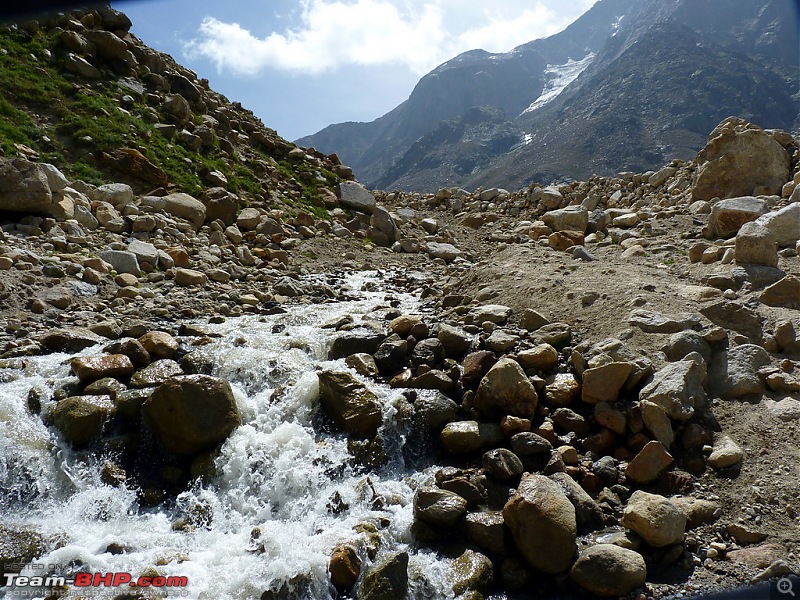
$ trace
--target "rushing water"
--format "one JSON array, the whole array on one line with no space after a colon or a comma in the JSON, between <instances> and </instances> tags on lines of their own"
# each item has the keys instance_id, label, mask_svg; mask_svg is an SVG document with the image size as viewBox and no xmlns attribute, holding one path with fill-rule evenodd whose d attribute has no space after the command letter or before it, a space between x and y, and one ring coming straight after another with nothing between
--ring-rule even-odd
<instances>
[{"instance_id":1,"label":"rushing water","mask_svg":"<svg viewBox=\"0 0 800 600\"><path fill-rule=\"evenodd\" d=\"M70 375L66 354L28 358L23 372L13 369L0 370L0 524L28 525L49 536L61 536L67 543L34 561L22 574L73 574L79 569L94 572L131 572L135 577L156 564L159 575L188 577L187 591L157 592L162 596L215 600L260 598L265 590L274 590L279 598L337 598L328 583L327 566L332 549L339 543L359 541L354 525L373 523L382 537L381 552L410 551L410 596L416 598L451 598L448 561L411 545L412 499L415 486L432 480L433 467L418 473L404 464L402 448L406 434L395 418L399 392L363 379L379 397L384 407L383 434L390 463L377 473L363 474L349 467L346 437L315 428L318 409L317 367L347 369L343 361L325 361L327 346L336 333L320 324L350 315L357 321L385 304L385 293L363 291L353 301L290 307L286 315L234 317L221 324L201 326L222 336L200 350L213 358L215 374L231 381L244 424L231 434L216 460L217 476L206 485L196 484L173 501L151 509L139 505L134 490L102 484L99 473L107 457L72 450L36 416L29 415L25 403L31 387L52 389ZM211 516L209 524L189 532L173 531L173 521L199 508ZM396 294L402 311L414 310L418 303L412 295ZM348 508L339 512L329 510L329 501L337 494ZM368 279L355 276L348 281L353 290L361 290ZM123 546L126 551L118 555L106 551L111 543ZM21 590L0 588L9 597L21 597ZM364 570L372 562L359 544ZM100 354L100 346L82 351L85 355ZM86 597L73 588L66 597ZM259 539L250 539L254 528L261 530Z\"/></svg>"}]
</instances>

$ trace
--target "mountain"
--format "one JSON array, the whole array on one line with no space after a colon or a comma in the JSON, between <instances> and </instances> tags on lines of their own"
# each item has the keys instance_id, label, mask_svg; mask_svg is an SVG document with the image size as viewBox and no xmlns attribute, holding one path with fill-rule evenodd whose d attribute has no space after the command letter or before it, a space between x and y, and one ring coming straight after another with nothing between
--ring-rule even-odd
<instances>
[{"instance_id":1,"label":"mountain","mask_svg":"<svg viewBox=\"0 0 800 600\"><path fill-rule=\"evenodd\" d=\"M241 206L283 207L294 213L302 206L320 213L324 210L322 196L329 197L339 180L352 178L350 170L329 157L303 152L264 125L253 113L209 88L209 83L165 54L148 47L128 31L132 24L126 15L105 5L46 16L0 28L0 155L53 163L70 178L98 185L109 180L127 183L137 192L203 194L209 187L224 187L236 197Z\"/></svg>"},{"instance_id":2,"label":"mountain","mask_svg":"<svg viewBox=\"0 0 800 600\"><path fill-rule=\"evenodd\" d=\"M594 173L608 174L623 170L647 171L672 158L690 159L704 145L707 133L725 117L734 114L764 126L790 130L800 128L798 113L800 61L797 6L793 0L602 0L565 30L553 36L528 43L500 55L473 49L443 64L421 79L407 101L374 122L336 124L296 143L338 155L370 186L384 189L429 190L452 185L519 187L535 181L546 182L567 178L584 179Z\"/></svg>"}]
</instances>

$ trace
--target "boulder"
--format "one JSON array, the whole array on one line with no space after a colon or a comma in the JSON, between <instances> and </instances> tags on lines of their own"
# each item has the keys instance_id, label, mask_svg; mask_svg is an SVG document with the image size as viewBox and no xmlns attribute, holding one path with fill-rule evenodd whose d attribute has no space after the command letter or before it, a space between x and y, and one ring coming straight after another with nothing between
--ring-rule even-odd
<instances>
[{"instance_id":1,"label":"boulder","mask_svg":"<svg viewBox=\"0 0 800 600\"><path fill-rule=\"evenodd\" d=\"M43 348L53 352L77 352L98 344L102 343L107 340L87 329L75 327L58 329L49 331L40 338L39 342Z\"/></svg>"},{"instance_id":2,"label":"boulder","mask_svg":"<svg viewBox=\"0 0 800 600\"><path fill-rule=\"evenodd\" d=\"M751 396L760 396L765 390L764 384L758 374L758 370L770 363L770 356L762 347L752 344L746 344L714 353L708 371L709 391L717 397L725 399L733 399Z\"/></svg>"},{"instance_id":3,"label":"boulder","mask_svg":"<svg viewBox=\"0 0 800 600\"><path fill-rule=\"evenodd\" d=\"M209 223L218 219L224 222L227 227L236 223L239 197L222 187L215 187L207 190L203 193L199 199L206 207L205 223Z\"/></svg>"},{"instance_id":4,"label":"boulder","mask_svg":"<svg viewBox=\"0 0 800 600\"><path fill-rule=\"evenodd\" d=\"M92 190L88 194L89 198L94 202L105 202L113 206L115 209L120 210L134 201L134 194L133 190L128 184L120 183L104 184Z\"/></svg>"},{"instance_id":5,"label":"boulder","mask_svg":"<svg viewBox=\"0 0 800 600\"><path fill-rule=\"evenodd\" d=\"M174 216L185 219L191 223L196 231L204 224L206 217L206 207L202 202L193 197L188 194L177 192L168 195L164 197L164 210L168 213Z\"/></svg>"},{"instance_id":6,"label":"boulder","mask_svg":"<svg viewBox=\"0 0 800 600\"><path fill-rule=\"evenodd\" d=\"M134 367L131 360L128 356L121 354L110 354L112 355L80 357L73 358L71 362L71 369L78 377L83 385L100 379L109 377L117 379L130 377L134 371Z\"/></svg>"},{"instance_id":7,"label":"boulder","mask_svg":"<svg viewBox=\"0 0 800 600\"><path fill-rule=\"evenodd\" d=\"M670 418L684 422L693 416L696 407L706 400L703 384L706 374L705 367L689 359L668 364L654 375L653 380L642 389L639 394L640 401L648 401L660 407Z\"/></svg>"},{"instance_id":8,"label":"boulder","mask_svg":"<svg viewBox=\"0 0 800 600\"><path fill-rule=\"evenodd\" d=\"M571 566L575 548L577 531L575 509L570 501L557 484L543 475L525 473L517 490L504 507L502 513L517 548L530 566L545 573L556 574L564 572Z\"/></svg>"},{"instance_id":9,"label":"boulder","mask_svg":"<svg viewBox=\"0 0 800 600\"><path fill-rule=\"evenodd\" d=\"M499 481L507 481L512 480L520 476L524 470L523 464L518 456L513 452L505 448L496 448L485 453L482 458L482 465L487 473Z\"/></svg>"},{"instance_id":10,"label":"boulder","mask_svg":"<svg viewBox=\"0 0 800 600\"><path fill-rule=\"evenodd\" d=\"M460 256L462 252L452 244L447 243L427 242L426 247L427 253L433 258L439 258L447 262L451 262Z\"/></svg>"},{"instance_id":11,"label":"boulder","mask_svg":"<svg viewBox=\"0 0 800 600\"><path fill-rule=\"evenodd\" d=\"M592 368L586 369L582 375L582 401L592 404L603 402L613 402L617 400L620 390L627 380L633 368L632 364L625 362L611 362Z\"/></svg>"},{"instance_id":12,"label":"boulder","mask_svg":"<svg viewBox=\"0 0 800 600\"><path fill-rule=\"evenodd\" d=\"M474 402L475 408L484 414L491 415L499 413L528 418L535 414L538 403L538 395L533 385L517 362L507 358L503 358L498 361L488 372L481 381L476 394Z\"/></svg>"},{"instance_id":13,"label":"boulder","mask_svg":"<svg viewBox=\"0 0 800 600\"><path fill-rule=\"evenodd\" d=\"M473 550L467 549L453 562L451 577L453 581L452 591L458 596L472 591L482 594L487 594L494 580L494 570L492 562L487 556Z\"/></svg>"},{"instance_id":14,"label":"boulder","mask_svg":"<svg viewBox=\"0 0 800 600\"><path fill-rule=\"evenodd\" d=\"M129 384L131 388L145 388L154 387L163 384L169 379L176 376L185 374L179 363L169 359L162 359L155 361L143 368L135 372L131 378Z\"/></svg>"},{"instance_id":15,"label":"boulder","mask_svg":"<svg viewBox=\"0 0 800 600\"><path fill-rule=\"evenodd\" d=\"M108 250L101 253L100 256L104 261L111 265L114 270L118 273L126 273L131 274L137 277L141 277L141 272L137 257L133 252L114 250Z\"/></svg>"},{"instance_id":16,"label":"boulder","mask_svg":"<svg viewBox=\"0 0 800 600\"><path fill-rule=\"evenodd\" d=\"M230 384L222 379L205 375L184 375L171 378L158 387L141 408L144 421L167 451L177 455L192 455L211 448L224 441L241 422L239 414Z\"/></svg>"},{"instance_id":17,"label":"boulder","mask_svg":"<svg viewBox=\"0 0 800 600\"><path fill-rule=\"evenodd\" d=\"M458 357L462 356L470 349L471 343L470 337L461 329L445 324L439 326L437 338L442 345L448 357Z\"/></svg>"},{"instance_id":18,"label":"boulder","mask_svg":"<svg viewBox=\"0 0 800 600\"><path fill-rule=\"evenodd\" d=\"M588 226L589 218L588 210L584 207L580 205L576 205L546 212L542 217L542 221L555 232L566 230L573 231L585 232Z\"/></svg>"},{"instance_id":19,"label":"boulder","mask_svg":"<svg viewBox=\"0 0 800 600\"><path fill-rule=\"evenodd\" d=\"M328 567L331 579L331 583L338 588L345 590L351 590L355 585L361 572L362 561L359 557L355 548L348 544L339 544L334 549L331 555Z\"/></svg>"},{"instance_id":20,"label":"boulder","mask_svg":"<svg viewBox=\"0 0 800 600\"><path fill-rule=\"evenodd\" d=\"M768 212L769 208L766 201L750 196L723 199L713 205L709 216L708 229L709 237L729 238L737 234L739 230L745 223L753 221Z\"/></svg>"},{"instance_id":21,"label":"boulder","mask_svg":"<svg viewBox=\"0 0 800 600\"><path fill-rule=\"evenodd\" d=\"M759 297L760 302L768 306L789 308L791 309L800 310L800 278L793 275L788 275L766 288Z\"/></svg>"},{"instance_id":22,"label":"boulder","mask_svg":"<svg viewBox=\"0 0 800 600\"><path fill-rule=\"evenodd\" d=\"M408 591L408 570L409 556L407 552L403 552L382 558L365 574L357 589L356 600L397 600L406 598Z\"/></svg>"},{"instance_id":23,"label":"boulder","mask_svg":"<svg viewBox=\"0 0 800 600\"><path fill-rule=\"evenodd\" d=\"M318 373L320 388L320 400L325 411L328 416L340 430L346 433L365 437L374 436L382 422L382 416L381 407L377 397L359 381L349 373L325 370Z\"/></svg>"},{"instance_id":24,"label":"boulder","mask_svg":"<svg viewBox=\"0 0 800 600\"><path fill-rule=\"evenodd\" d=\"M346 207L368 214L372 214L377 206L376 199L372 193L359 183L351 181L343 181L338 185L337 192L341 204Z\"/></svg>"},{"instance_id":25,"label":"boulder","mask_svg":"<svg viewBox=\"0 0 800 600\"><path fill-rule=\"evenodd\" d=\"M159 259L158 251L153 244L136 239L131 239L128 244L127 251L135 255L139 265L148 264L154 267L158 265Z\"/></svg>"},{"instance_id":26,"label":"boulder","mask_svg":"<svg viewBox=\"0 0 800 600\"><path fill-rule=\"evenodd\" d=\"M440 440L444 449L452 454L469 454L502 442L504 438L499 426L493 423L479 423L475 421L458 421L449 423L444 427L440 435Z\"/></svg>"},{"instance_id":27,"label":"boulder","mask_svg":"<svg viewBox=\"0 0 800 600\"><path fill-rule=\"evenodd\" d=\"M583 534L603 528L604 518L603 511L599 504L593 500L591 496L569 475L563 472L558 472L550 475L550 478L559 485L564 493L573 505L576 513L576 524L578 533Z\"/></svg>"},{"instance_id":28,"label":"boulder","mask_svg":"<svg viewBox=\"0 0 800 600\"><path fill-rule=\"evenodd\" d=\"M422 487L417 490L414 499L414 514L417 519L438 527L450 527L456 524L466 512L468 503L464 498L453 492L433 487Z\"/></svg>"},{"instance_id":29,"label":"boulder","mask_svg":"<svg viewBox=\"0 0 800 600\"><path fill-rule=\"evenodd\" d=\"M548 371L557 366L559 357L558 352L552 345L544 343L539 344L532 348L522 351L517 354L517 360L524 369L533 369L539 371Z\"/></svg>"},{"instance_id":30,"label":"boulder","mask_svg":"<svg viewBox=\"0 0 800 600\"><path fill-rule=\"evenodd\" d=\"M58 402L52 414L53 424L62 434L65 440L76 447L83 447L101 435L104 425L113 415L116 409L109 395L90 395L88 396L75 396L67 398Z\"/></svg>"},{"instance_id":31,"label":"boulder","mask_svg":"<svg viewBox=\"0 0 800 600\"><path fill-rule=\"evenodd\" d=\"M682 542L687 520L686 515L674 504L662 496L637 490L632 494L624 511L620 523L626 528L637 534L649 545L656 548L668 546Z\"/></svg>"},{"instance_id":32,"label":"boulder","mask_svg":"<svg viewBox=\"0 0 800 600\"><path fill-rule=\"evenodd\" d=\"M768 229L754 222L749 222L742 225L736 236L735 249L735 257L737 264L752 264L773 267L778 267L777 241L775 235Z\"/></svg>"},{"instance_id":33,"label":"boulder","mask_svg":"<svg viewBox=\"0 0 800 600\"><path fill-rule=\"evenodd\" d=\"M612 597L626 596L635 589L641 587L645 584L647 573L646 565L643 557L635 551L612 544L598 544L585 549L571 569L570 574L571 579L584 590L597 596Z\"/></svg>"},{"instance_id":34,"label":"boulder","mask_svg":"<svg viewBox=\"0 0 800 600\"><path fill-rule=\"evenodd\" d=\"M468 513L465 518L465 528L468 540L480 549L494 555L503 555L507 553L508 537L502 513L498 511L481 511Z\"/></svg>"},{"instance_id":35,"label":"boulder","mask_svg":"<svg viewBox=\"0 0 800 600\"><path fill-rule=\"evenodd\" d=\"M206 284L208 280L207 276L203 273L196 270L184 268L176 268L174 271L174 275L175 283L182 287L202 286Z\"/></svg>"},{"instance_id":36,"label":"boulder","mask_svg":"<svg viewBox=\"0 0 800 600\"><path fill-rule=\"evenodd\" d=\"M153 359L169 359L173 357L178 349L179 345L176 339L166 332L158 331L150 331L139 338L138 340Z\"/></svg>"},{"instance_id":37,"label":"boulder","mask_svg":"<svg viewBox=\"0 0 800 600\"><path fill-rule=\"evenodd\" d=\"M718 326L734 330L754 340L760 340L762 336L762 325L764 318L751 308L737 302L723 300L700 308L701 314Z\"/></svg>"},{"instance_id":38,"label":"boulder","mask_svg":"<svg viewBox=\"0 0 800 600\"><path fill-rule=\"evenodd\" d=\"M733 127L723 125L716 129L706 146L698 155L696 159L698 167L691 190L693 201L702 200L711 200L716 197L727 198L752 194L779 195L783 186L790 178L790 158L785 148L765 131L755 128L744 128L746 124L740 123Z\"/></svg>"},{"instance_id":39,"label":"boulder","mask_svg":"<svg viewBox=\"0 0 800 600\"><path fill-rule=\"evenodd\" d=\"M655 482L661 475L674 461L673 457L669 453L664 445L658 441L652 441L647 443L644 447L629 464L625 472L627 478L636 483L644 485Z\"/></svg>"},{"instance_id":40,"label":"boulder","mask_svg":"<svg viewBox=\"0 0 800 600\"><path fill-rule=\"evenodd\" d=\"M800 202L794 202L781 209L764 214L756 219L756 224L769 230L774 235L775 240L779 247L793 247L800 238ZM795 189L800 190L800 185Z\"/></svg>"},{"instance_id":41,"label":"boulder","mask_svg":"<svg viewBox=\"0 0 800 600\"><path fill-rule=\"evenodd\" d=\"M44 213L49 211L52 201L52 193L48 181L47 171L41 164L35 163L19 158L12 159L0 157L0 211Z\"/></svg>"}]
</instances>

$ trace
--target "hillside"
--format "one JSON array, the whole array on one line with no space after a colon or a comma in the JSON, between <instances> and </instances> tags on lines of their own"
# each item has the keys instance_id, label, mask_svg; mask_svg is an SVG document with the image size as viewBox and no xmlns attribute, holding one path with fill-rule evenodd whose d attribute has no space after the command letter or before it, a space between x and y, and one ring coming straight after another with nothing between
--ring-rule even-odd
<instances>
[{"instance_id":1,"label":"hillside","mask_svg":"<svg viewBox=\"0 0 800 600\"><path fill-rule=\"evenodd\" d=\"M738 114L765 127L800 128L797 7L788 0L738 0L732 3L720 0L631 2L602 0L563 32L519 47L503 55L474 50L452 59L422 78L407 101L372 123L333 125L297 143L339 154L370 187L433 190L446 185L479 186L515 186L566 179L584 179L592 174L654 169L670 158L690 159L703 145L706 132L727 115ZM505 112L505 118L490 128L470 125L469 111L483 105ZM453 127L463 133L464 146L451 146ZM475 162L475 145L484 148Z\"/></svg>"}]
</instances>

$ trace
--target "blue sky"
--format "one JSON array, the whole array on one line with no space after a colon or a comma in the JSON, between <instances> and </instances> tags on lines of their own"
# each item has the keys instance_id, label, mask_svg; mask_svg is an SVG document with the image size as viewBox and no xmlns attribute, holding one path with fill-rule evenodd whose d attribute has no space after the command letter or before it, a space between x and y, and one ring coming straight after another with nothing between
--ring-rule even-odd
<instances>
[{"instance_id":1,"label":"blue sky","mask_svg":"<svg viewBox=\"0 0 800 600\"><path fill-rule=\"evenodd\" d=\"M596 0L303 0L128 0L112 1L112 5L128 14L133 22L132 32L152 47L165 52L210 81L212 88L241 103L290 141L315 132L329 124L345 121L372 121L406 99L419 78L434 67L465 50L477 48L500 52L561 30L594 4Z\"/></svg>"}]
</instances>

